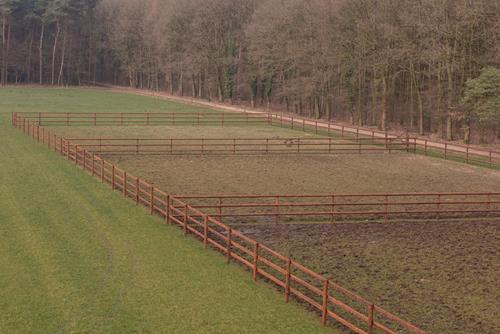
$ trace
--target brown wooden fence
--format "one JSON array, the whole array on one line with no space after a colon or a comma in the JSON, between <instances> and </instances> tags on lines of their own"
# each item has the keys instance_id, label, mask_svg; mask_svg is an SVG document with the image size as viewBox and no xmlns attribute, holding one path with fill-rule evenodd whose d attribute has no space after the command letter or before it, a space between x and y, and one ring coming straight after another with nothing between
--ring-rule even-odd
<instances>
[{"instance_id":1,"label":"brown wooden fence","mask_svg":"<svg viewBox=\"0 0 500 334\"><path fill-rule=\"evenodd\" d=\"M329 279L311 270L290 258L279 253L221 222L214 217L159 189L153 185L115 166L94 153L81 149L76 145L32 122L28 123L17 118L12 124L29 136L57 152L88 173L122 194L122 196L148 208L150 213L163 217L166 223L179 225L186 235L191 234L203 242L205 247L216 249L226 257L228 262L235 261L248 269L254 279L261 278L283 291L286 303L292 297L319 314L324 325L329 321L344 326L355 333L363 334L384 333L392 334L401 333L425 333L423 330L387 311L353 292L346 289Z\"/></svg>"},{"instance_id":2,"label":"brown wooden fence","mask_svg":"<svg viewBox=\"0 0 500 334\"><path fill-rule=\"evenodd\" d=\"M361 138L356 141L320 137L320 138L219 138L177 139L173 138L165 139L130 138L82 138L66 139L71 142L94 153L105 154L140 154L144 155L165 154L344 154L389 153L399 151L414 152L416 148L412 139L405 139L391 138L387 139L369 138Z\"/></svg>"},{"instance_id":3,"label":"brown wooden fence","mask_svg":"<svg viewBox=\"0 0 500 334\"><path fill-rule=\"evenodd\" d=\"M25 113L13 113L13 118L18 118L15 123L26 122L30 122L42 126L138 126L183 125L215 125L219 126L232 125L268 124L269 120L267 115L257 114L256 115L240 113L202 112L171 112L155 113L151 112L143 113L98 113L76 112L72 113L66 112L29 112Z\"/></svg>"},{"instance_id":4,"label":"brown wooden fence","mask_svg":"<svg viewBox=\"0 0 500 334\"><path fill-rule=\"evenodd\" d=\"M175 196L179 199L189 203L192 207L207 213L220 220L225 219L238 221L245 218L256 221L262 220L267 221L271 218L275 220L297 218L301 220L307 219L311 221L328 219L332 221L336 219L381 219L388 220L392 218L403 219L403 218L420 219L439 218L500 217L500 193L496 192L470 193L404 193L360 194L286 195L217 195L195 196Z\"/></svg>"},{"instance_id":5,"label":"brown wooden fence","mask_svg":"<svg viewBox=\"0 0 500 334\"><path fill-rule=\"evenodd\" d=\"M340 134L342 138L347 137L358 138L362 137L379 138L402 138L393 134L368 128L338 124L322 120L313 120L298 116L281 113L257 113L250 113L253 115L261 114L267 116L269 124L299 130L311 132L318 134L329 134L333 133ZM439 142L427 139L413 138L418 153L431 156L441 157L445 159L450 159L492 168L500 168L500 151L490 150L448 142Z\"/></svg>"},{"instance_id":6,"label":"brown wooden fence","mask_svg":"<svg viewBox=\"0 0 500 334\"><path fill-rule=\"evenodd\" d=\"M203 112L153 113L63 113L32 112L28 113L12 113L12 122L20 126L25 126L29 123L53 126L101 126L154 125L236 125L267 124L327 135L339 135L343 138L347 137L353 139L368 138L380 140L390 139L411 140L416 153L458 161L496 169L500 169L500 152L446 142L437 142L426 139L412 138L403 138L384 132L366 128L342 125L324 121L308 119L291 115L271 113Z\"/></svg>"}]
</instances>

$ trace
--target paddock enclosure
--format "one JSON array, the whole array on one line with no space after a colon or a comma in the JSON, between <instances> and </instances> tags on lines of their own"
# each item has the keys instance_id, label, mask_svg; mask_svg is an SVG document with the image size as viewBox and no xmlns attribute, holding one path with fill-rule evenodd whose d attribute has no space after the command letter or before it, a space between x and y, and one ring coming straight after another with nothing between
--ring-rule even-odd
<instances>
[{"instance_id":1,"label":"paddock enclosure","mask_svg":"<svg viewBox=\"0 0 500 334\"><path fill-rule=\"evenodd\" d=\"M481 243L480 234L473 226L488 233L492 241L499 237L500 195L500 153L465 146L427 142L417 138L403 137L271 113L259 114L193 110L185 112L110 113L34 112L12 114L12 126L120 193L123 197L147 208L150 213L164 218L165 223L179 226L185 233L199 239L205 247L217 250L230 262L240 263L256 280L266 281L283 293L285 301L293 300L319 315L323 324L354 333L400 333L451 332L458 328L471 330L500 328L498 321L489 316L495 309L486 310L481 322L470 323L466 316L473 310L458 301L455 312L438 307L437 315L451 320L434 319L423 309L437 305L430 292L443 288L444 278L436 278L440 282L427 288L428 293L419 293L418 277L426 275L426 266L443 265L435 237L428 245L432 255L421 268L416 257L426 253L410 242L413 252L402 251L404 235L415 240L433 230L459 256L455 241ZM477 248L472 255L492 264L487 273L495 275L494 257L484 255L500 252L499 248L493 245L486 249ZM397 280L393 288L389 278L379 273L390 267L389 276L401 274L410 278ZM349 247L349 239L361 250L364 246L381 255L377 258ZM455 228L470 232L471 239L449 236ZM454 304L456 296L451 291L446 305ZM457 265L453 261L450 270L457 275ZM411 263L412 275L407 275L407 263ZM367 273L375 267L379 270L370 277ZM479 293L482 283L470 288ZM399 254L391 258L389 251Z\"/></svg>"}]
</instances>

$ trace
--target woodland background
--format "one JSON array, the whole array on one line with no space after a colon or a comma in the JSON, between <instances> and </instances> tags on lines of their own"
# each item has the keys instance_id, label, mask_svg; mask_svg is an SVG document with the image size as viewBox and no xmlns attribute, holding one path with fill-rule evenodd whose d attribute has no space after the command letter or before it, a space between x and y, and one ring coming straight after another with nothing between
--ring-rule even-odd
<instances>
[{"instance_id":1,"label":"woodland background","mask_svg":"<svg viewBox=\"0 0 500 334\"><path fill-rule=\"evenodd\" d=\"M312 117L338 120L387 129L420 133L451 140L461 139L467 142L496 142L500 136L500 0L99 0L0 0L0 80L1 84L37 83L47 85L77 85L98 82L164 91L174 94L261 107L269 107ZM490 100L478 104L483 96ZM471 80L486 72L482 79Z\"/></svg>"}]
</instances>

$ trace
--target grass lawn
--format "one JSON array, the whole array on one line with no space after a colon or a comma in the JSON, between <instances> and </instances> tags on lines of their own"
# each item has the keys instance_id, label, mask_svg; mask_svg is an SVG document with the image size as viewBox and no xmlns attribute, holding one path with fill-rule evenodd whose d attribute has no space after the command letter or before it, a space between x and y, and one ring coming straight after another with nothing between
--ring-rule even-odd
<instances>
[{"instance_id":1,"label":"grass lawn","mask_svg":"<svg viewBox=\"0 0 500 334\"><path fill-rule=\"evenodd\" d=\"M214 252L203 250L200 243L184 236L176 228L163 225L161 220L150 216L144 210L121 198L61 158L10 127L10 111L71 111L140 110L185 107L135 96L103 93L87 90L61 89L0 89L0 207L0 333L46 333L69 332L116 333L138 332L187 333L279 333L316 333L337 331L332 328L322 328L318 318L297 305L283 303L283 297L263 283L253 284L250 275L235 265L226 265L225 260Z\"/></svg>"}]
</instances>

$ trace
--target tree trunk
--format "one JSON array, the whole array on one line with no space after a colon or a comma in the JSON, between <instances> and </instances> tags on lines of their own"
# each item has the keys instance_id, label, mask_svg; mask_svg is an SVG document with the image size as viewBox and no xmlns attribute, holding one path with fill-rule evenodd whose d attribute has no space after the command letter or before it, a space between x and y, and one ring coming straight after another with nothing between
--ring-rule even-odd
<instances>
[{"instance_id":1,"label":"tree trunk","mask_svg":"<svg viewBox=\"0 0 500 334\"><path fill-rule=\"evenodd\" d=\"M43 23L42 22L40 34L39 49L39 82L42 86L43 82L43 43L45 28L45 24Z\"/></svg>"},{"instance_id":2,"label":"tree trunk","mask_svg":"<svg viewBox=\"0 0 500 334\"><path fill-rule=\"evenodd\" d=\"M385 73L382 77L382 89L383 87L382 95L383 99L382 104L382 109L380 126L381 130L386 131L387 131L387 127L388 101L389 103L388 94L388 86L387 79Z\"/></svg>"},{"instance_id":3,"label":"tree trunk","mask_svg":"<svg viewBox=\"0 0 500 334\"><path fill-rule=\"evenodd\" d=\"M54 40L53 48L52 53L52 59L51 78L51 85L54 85L55 81L55 62L57 47L58 40L60 32L60 24L58 20L56 22L56 34Z\"/></svg>"},{"instance_id":4,"label":"tree trunk","mask_svg":"<svg viewBox=\"0 0 500 334\"><path fill-rule=\"evenodd\" d=\"M28 48L28 55L27 59L26 68L27 82L30 83L31 83L32 77L31 75L32 71L32 60L31 62L32 56L32 52L34 36L34 27L31 31L29 47Z\"/></svg>"},{"instance_id":5,"label":"tree trunk","mask_svg":"<svg viewBox=\"0 0 500 334\"><path fill-rule=\"evenodd\" d=\"M453 100L453 89L452 66L451 61L448 61L447 66L448 85L447 98L447 103L446 126L446 139L450 141L453 140L453 135L452 131L453 129L452 118L453 104L452 106Z\"/></svg>"},{"instance_id":6,"label":"tree trunk","mask_svg":"<svg viewBox=\"0 0 500 334\"><path fill-rule=\"evenodd\" d=\"M62 51L61 60L58 78L57 83L59 85L61 84L64 66L65 62L66 46L66 39L67 31L66 33L67 28L63 28L63 38Z\"/></svg>"}]
</instances>

